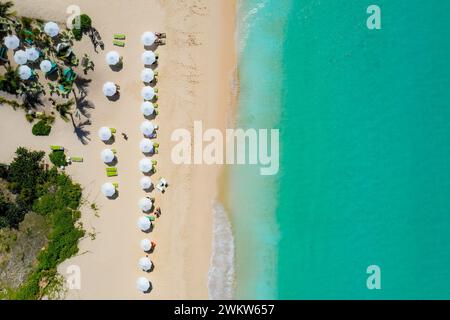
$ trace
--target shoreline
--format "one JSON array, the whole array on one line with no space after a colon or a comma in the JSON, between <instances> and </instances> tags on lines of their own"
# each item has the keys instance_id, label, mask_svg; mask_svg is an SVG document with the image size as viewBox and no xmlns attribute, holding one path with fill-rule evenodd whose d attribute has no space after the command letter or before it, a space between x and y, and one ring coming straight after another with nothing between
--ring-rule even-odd
<instances>
[{"instance_id":1,"label":"shoreline","mask_svg":"<svg viewBox=\"0 0 450 320\"><path fill-rule=\"evenodd\" d=\"M79 1L82 11L92 17L94 27L98 29L105 43L105 50L95 54L87 37L74 45L79 56L87 52L95 64L95 71L85 77L90 79L87 98L94 108L90 110L90 142L83 146L72 131L72 125L57 118L49 137L34 137L28 129L5 142L0 161L8 161L18 145L48 152L48 145L58 144L65 146L71 155L82 155L85 159L85 163L68 166L66 172L82 185L85 204L82 208L82 221L87 233L93 233L95 240L87 236L79 244L79 254L61 264L58 269L64 276L68 266L77 265L81 271L81 290L67 291L67 299L208 299L208 275L211 261L213 225L212 220L213 205L220 192L220 177L224 168L220 166L174 166L170 159L171 144L170 136L175 128L192 129L193 120L203 120L205 126L225 130L229 116L229 109L233 102L228 89L230 74L236 71L235 29L236 1L214 1L194 0L181 3L177 1L150 1L139 0L130 8L125 0L109 6L107 1ZM161 176L166 177L170 185L165 195L152 191L151 196L156 196L156 206L160 206L163 212L152 233L146 235L137 230L136 221L140 215L137 205L139 198L145 195L140 189L138 183L141 176L136 165L142 156L137 147L141 137L139 126L143 119L139 111L141 85L138 72L144 67L138 60L143 49L139 41L141 33L147 30L167 32L167 45L156 49L160 53L159 76L160 113L154 121L160 127L157 140L161 145L159 154L155 158L158 164L154 182ZM100 185L109 180L104 175L104 166L98 154L105 147L96 136L98 128L105 125L117 127L118 133L113 147L117 149L119 162L117 166L120 174L114 182L118 182L120 195L115 201L107 200L100 193ZM18 13L62 22L66 19L65 10L74 1L36 0L25 0L14 4ZM139 241L146 237L156 240L158 247L149 257L155 265L154 271L148 274L139 271L136 261L145 254L139 249ZM19 123L27 124L22 110L2 110L11 107L5 106L0 109L1 114L11 120L0 129L4 137ZM110 50L117 50L124 58L124 68L119 72L113 72L105 65L104 56ZM106 81L114 81L121 85L121 98L111 103L102 95L101 86ZM145 276L152 282L153 290L145 296L136 290L135 283L138 276ZM111 41L112 33L126 33L126 48L113 47ZM130 26L123 17L125 11L135 22ZM89 208L93 202L100 208L98 215ZM130 140L124 141L118 132L126 132Z\"/></svg>"}]
</instances>

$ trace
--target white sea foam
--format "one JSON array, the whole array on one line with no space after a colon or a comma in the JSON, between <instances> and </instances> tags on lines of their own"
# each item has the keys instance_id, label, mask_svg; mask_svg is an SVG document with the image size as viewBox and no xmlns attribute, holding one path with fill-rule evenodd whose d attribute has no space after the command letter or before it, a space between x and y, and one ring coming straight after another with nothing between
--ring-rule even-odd
<instances>
[{"instance_id":1,"label":"white sea foam","mask_svg":"<svg viewBox=\"0 0 450 320\"><path fill-rule=\"evenodd\" d=\"M232 228L224 208L221 204L216 202L213 207L213 234L212 253L209 272L208 281L209 298L214 300L223 299L232 299L234 291L235 272L234 263L234 242Z\"/></svg>"}]
</instances>

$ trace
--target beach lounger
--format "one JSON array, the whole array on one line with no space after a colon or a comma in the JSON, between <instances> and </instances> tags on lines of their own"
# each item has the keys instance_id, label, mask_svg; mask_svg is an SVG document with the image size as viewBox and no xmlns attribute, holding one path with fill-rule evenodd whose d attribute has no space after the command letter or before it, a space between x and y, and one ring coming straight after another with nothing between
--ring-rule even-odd
<instances>
[{"instance_id":1,"label":"beach lounger","mask_svg":"<svg viewBox=\"0 0 450 320\"><path fill-rule=\"evenodd\" d=\"M60 146L52 145L54 146L50 146L50 149L53 151L64 151L64 147Z\"/></svg>"},{"instance_id":2,"label":"beach lounger","mask_svg":"<svg viewBox=\"0 0 450 320\"><path fill-rule=\"evenodd\" d=\"M156 218L154 215L150 215L148 216L147 216L150 221L153 222L157 219Z\"/></svg>"},{"instance_id":3,"label":"beach lounger","mask_svg":"<svg viewBox=\"0 0 450 320\"><path fill-rule=\"evenodd\" d=\"M114 39L117 40L125 40L126 38L127 37L123 34L114 34Z\"/></svg>"},{"instance_id":4,"label":"beach lounger","mask_svg":"<svg viewBox=\"0 0 450 320\"><path fill-rule=\"evenodd\" d=\"M111 133L115 134L117 132L115 128L109 128L111 132Z\"/></svg>"},{"instance_id":5,"label":"beach lounger","mask_svg":"<svg viewBox=\"0 0 450 320\"><path fill-rule=\"evenodd\" d=\"M71 157L72 162L83 162L83 158L81 157L73 156L75 157Z\"/></svg>"},{"instance_id":6,"label":"beach lounger","mask_svg":"<svg viewBox=\"0 0 450 320\"><path fill-rule=\"evenodd\" d=\"M106 170L108 172L117 172L117 168L115 167L107 167Z\"/></svg>"},{"instance_id":7,"label":"beach lounger","mask_svg":"<svg viewBox=\"0 0 450 320\"><path fill-rule=\"evenodd\" d=\"M113 177L118 176L118 173L116 172L107 172L106 175L107 173L107 177Z\"/></svg>"},{"instance_id":8,"label":"beach lounger","mask_svg":"<svg viewBox=\"0 0 450 320\"><path fill-rule=\"evenodd\" d=\"M115 40L114 39L113 43L115 46L124 47L125 45L125 43L123 41Z\"/></svg>"},{"instance_id":9,"label":"beach lounger","mask_svg":"<svg viewBox=\"0 0 450 320\"><path fill-rule=\"evenodd\" d=\"M112 149L110 150L114 153L112 154L117 154L117 153L116 149Z\"/></svg>"},{"instance_id":10,"label":"beach lounger","mask_svg":"<svg viewBox=\"0 0 450 320\"><path fill-rule=\"evenodd\" d=\"M157 160L152 160L151 163L152 161L152 165L156 166L157 164Z\"/></svg>"},{"instance_id":11,"label":"beach lounger","mask_svg":"<svg viewBox=\"0 0 450 320\"><path fill-rule=\"evenodd\" d=\"M112 183L117 190L119 186L119 184L118 183Z\"/></svg>"}]
</instances>

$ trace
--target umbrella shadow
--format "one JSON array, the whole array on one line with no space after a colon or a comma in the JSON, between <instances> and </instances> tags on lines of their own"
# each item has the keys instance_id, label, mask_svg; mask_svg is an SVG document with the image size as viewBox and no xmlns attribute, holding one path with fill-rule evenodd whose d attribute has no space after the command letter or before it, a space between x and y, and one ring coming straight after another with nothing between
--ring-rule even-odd
<instances>
[{"instance_id":1,"label":"umbrella shadow","mask_svg":"<svg viewBox=\"0 0 450 320\"><path fill-rule=\"evenodd\" d=\"M156 117L156 112L154 112L154 113L148 116L143 115L145 116L143 117L147 120L154 120Z\"/></svg>"},{"instance_id":2,"label":"umbrella shadow","mask_svg":"<svg viewBox=\"0 0 450 320\"><path fill-rule=\"evenodd\" d=\"M110 162L106 163L107 166L113 167L117 165L118 163L118 158L115 156L113 160Z\"/></svg>"},{"instance_id":3,"label":"umbrella shadow","mask_svg":"<svg viewBox=\"0 0 450 320\"><path fill-rule=\"evenodd\" d=\"M110 65L110 69L114 72L118 72L122 70L123 68L123 62L120 62L115 65Z\"/></svg>"},{"instance_id":4,"label":"umbrella shadow","mask_svg":"<svg viewBox=\"0 0 450 320\"><path fill-rule=\"evenodd\" d=\"M120 98L120 92L115 92L117 93L112 96L106 98L110 101L113 102L114 102L118 101Z\"/></svg>"},{"instance_id":5,"label":"umbrella shadow","mask_svg":"<svg viewBox=\"0 0 450 320\"><path fill-rule=\"evenodd\" d=\"M112 145L115 141L115 136L113 135L112 134L111 138L105 141L102 142L107 145Z\"/></svg>"},{"instance_id":6,"label":"umbrella shadow","mask_svg":"<svg viewBox=\"0 0 450 320\"><path fill-rule=\"evenodd\" d=\"M116 200L119 196L119 192L117 189L113 196L107 197L109 200Z\"/></svg>"}]
</instances>

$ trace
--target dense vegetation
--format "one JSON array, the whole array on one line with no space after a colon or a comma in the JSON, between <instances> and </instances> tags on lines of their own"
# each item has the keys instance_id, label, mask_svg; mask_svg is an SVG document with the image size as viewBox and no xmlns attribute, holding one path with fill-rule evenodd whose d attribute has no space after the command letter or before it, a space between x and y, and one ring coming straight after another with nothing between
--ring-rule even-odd
<instances>
[{"instance_id":1,"label":"dense vegetation","mask_svg":"<svg viewBox=\"0 0 450 320\"><path fill-rule=\"evenodd\" d=\"M65 152L62 150L58 150L56 151L52 151L49 156L50 160L55 166L59 167L63 166L67 166L67 162Z\"/></svg>"},{"instance_id":2,"label":"dense vegetation","mask_svg":"<svg viewBox=\"0 0 450 320\"><path fill-rule=\"evenodd\" d=\"M42 119L43 120L39 120L36 124L33 125L32 130L32 134L38 136L47 136L50 134L51 130L51 125L48 124L47 121Z\"/></svg>"},{"instance_id":3,"label":"dense vegetation","mask_svg":"<svg viewBox=\"0 0 450 320\"><path fill-rule=\"evenodd\" d=\"M10 288L5 292L0 292L0 298L19 299L39 299L48 294L57 281L57 265L78 252L77 242L85 233L77 222L81 214L78 210L82 194L80 186L72 182L69 176L58 172L55 167L49 170L45 170L41 163L44 156L44 152L29 151L20 147L16 152L16 156L10 165L0 167L1 177L6 179L10 191L17 196L15 202L6 201L5 197L0 197L0 219L1 227L17 228L18 224L27 212L32 211L46 218L50 226L50 232L45 249L38 254L35 267L24 283L18 288Z\"/></svg>"},{"instance_id":4,"label":"dense vegetation","mask_svg":"<svg viewBox=\"0 0 450 320\"><path fill-rule=\"evenodd\" d=\"M74 27L73 26L72 32L76 40L81 40L82 38L83 33L84 33L90 30L92 26L92 22L91 18L87 15L86 14L82 14L79 16L75 17L72 23ZM77 21L79 21L79 25L77 25Z\"/></svg>"},{"instance_id":5,"label":"dense vegetation","mask_svg":"<svg viewBox=\"0 0 450 320\"><path fill-rule=\"evenodd\" d=\"M84 13L76 18L79 27L72 30L60 30L59 35L53 38L45 32L45 21L33 18L18 16L14 10L12 1L0 1L0 40L1 44L0 61L0 91L6 92L14 97L2 98L0 102L25 110L25 116L30 123L40 118L36 114L37 108L43 105L42 97L47 93L54 107L60 107L58 111L64 120L68 121L67 115L71 115L71 107L76 106L68 96L76 95L74 88L78 86L78 89L88 85L88 81L80 81L75 67L80 66L80 60L75 51L74 44L74 38L81 39L82 35L92 28L92 19ZM8 54L4 42L4 37L14 35L18 37L20 41L19 49L23 50L27 47L33 47L40 52L39 58L33 63L28 64L33 69L38 69L41 61L49 60L53 63L50 71L44 74L37 72L30 78L23 80L19 77L17 64L10 60L12 54ZM50 123L41 122L34 128L33 133L39 135L48 135ZM93 63L85 53L81 65L84 75L89 70L93 70ZM77 133L84 132L72 121ZM41 81L45 77L47 81ZM76 110L83 114L82 110Z\"/></svg>"}]
</instances>

